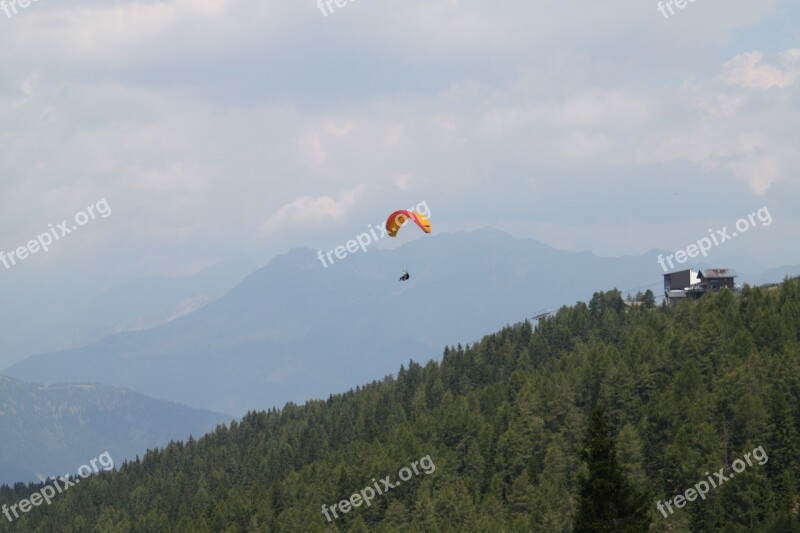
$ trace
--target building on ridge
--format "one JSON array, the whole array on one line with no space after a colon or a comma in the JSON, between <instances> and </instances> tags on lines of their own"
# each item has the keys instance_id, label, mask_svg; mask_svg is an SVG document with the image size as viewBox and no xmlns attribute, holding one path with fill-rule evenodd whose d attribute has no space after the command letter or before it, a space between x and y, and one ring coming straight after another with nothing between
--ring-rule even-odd
<instances>
[{"instance_id":1,"label":"building on ridge","mask_svg":"<svg viewBox=\"0 0 800 533\"><path fill-rule=\"evenodd\" d=\"M733 280L738 277L734 270L714 268L696 271L690 269L664 274L664 291L665 301L670 304L672 300L677 300L689 298L697 299L707 292L716 292L724 288L738 292L739 288Z\"/></svg>"}]
</instances>

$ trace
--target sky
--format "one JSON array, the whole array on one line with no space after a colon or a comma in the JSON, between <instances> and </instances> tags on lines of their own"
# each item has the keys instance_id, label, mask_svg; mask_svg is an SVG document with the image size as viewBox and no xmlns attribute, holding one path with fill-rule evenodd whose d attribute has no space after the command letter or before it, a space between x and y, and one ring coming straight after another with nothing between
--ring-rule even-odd
<instances>
[{"instance_id":1,"label":"sky","mask_svg":"<svg viewBox=\"0 0 800 533\"><path fill-rule=\"evenodd\" d=\"M654 0L575 1L354 0L320 7L316 0L36 1L24 8L4 2L0 15L0 251L10 252L54 228L59 240L7 269L0 262L0 288L8 306L40 305L46 291L78 297L146 275L187 275L242 253L262 263L297 246L326 250L344 243L394 210L426 201L436 233L492 227L562 249L614 256L680 249L765 207L773 223L753 228L716 249L717 258L746 255L765 267L800 263L800 181L800 4L795 0L695 0L665 17ZM83 225L63 236L57 225L81 213Z\"/></svg>"}]
</instances>

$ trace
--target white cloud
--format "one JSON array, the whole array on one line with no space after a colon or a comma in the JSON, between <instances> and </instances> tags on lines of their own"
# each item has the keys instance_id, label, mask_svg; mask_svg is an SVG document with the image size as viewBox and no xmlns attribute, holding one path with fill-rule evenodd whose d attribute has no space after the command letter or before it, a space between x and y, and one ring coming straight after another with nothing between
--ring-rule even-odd
<instances>
[{"instance_id":1,"label":"white cloud","mask_svg":"<svg viewBox=\"0 0 800 533\"><path fill-rule=\"evenodd\" d=\"M301 157L305 164L314 169L322 169L327 161L328 156L323 147L322 137L319 133L311 132L302 135L298 140L297 146Z\"/></svg>"},{"instance_id":2,"label":"white cloud","mask_svg":"<svg viewBox=\"0 0 800 533\"><path fill-rule=\"evenodd\" d=\"M800 50L792 49L781 54L780 59L784 68L762 63L764 54L758 51L742 54L734 58L723 65L721 79L729 84L752 90L767 90L771 88L786 88L792 85L800 74L800 64L797 60L800 55Z\"/></svg>"},{"instance_id":3,"label":"white cloud","mask_svg":"<svg viewBox=\"0 0 800 533\"><path fill-rule=\"evenodd\" d=\"M109 3L90 3L82 2L78 5L39 2L35 9L29 9L15 15L11 51L20 53L33 52L40 58L54 54L63 62L88 64L94 62L108 62L117 65L136 63L143 57L174 53L176 49L192 48L197 52L208 53L220 47L227 40L229 45L247 35L254 36L255 19L260 19L261 32L277 25L277 4L270 2L251 3L248 15L237 9L238 0L171 0L167 1L128 1ZM171 44L172 49L164 50L165 43ZM212 32L215 39L207 39ZM187 27L197 31L188 32Z\"/></svg>"},{"instance_id":4,"label":"white cloud","mask_svg":"<svg viewBox=\"0 0 800 533\"><path fill-rule=\"evenodd\" d=\"M39 77L39 72L35 71L21 83L20 89L22 94L21 98L14 102L14 108L25 104L33 96Z\"/></svg>"},{"instance_id":5,"label":"white cloud","mask_svg":"<svg viewBox=\"0 0 800 533\"><path fill-rule=\"evenodd\" d=\"M307 224L315 224L332 219L336 220L341 218L350 211L355 203L362 196L365 186L362 184L353 189L343 192L337 200L329 196L314 197L310 196L301 196L282 206L261 225L261 235L269 235L284 228L288 225L296 223Z\"/></svg>"},{"instance_id":6,"label":"white cloud","mask_svg":"<svg viewBox=\"0 0 800 533\"><path fill-rule=\"evenodd\" d=\"M562 142L562 150L564 155L569 158L584 158L596 156L608 150L611 145L610 139L606 136L601 134L587 134L580 132L569 134Z\"/></svg>"},{"instance_id":7,"label":"white cloud","mask_svg":"<svg viewBox=\"0 0 800 533\"><path fill-rule=\"evenodd\" d=\"M791 105L792 93L768 92L771 88L789 89L800 74L800 49L790 49L778 55L780 67L766 63L762 52L750 52L736 56L722 65L720 75L714 78L686 80L676 98L671 99L673 117L685 117L682 124L676 122L668 132L669 121L665 120L657 131L647 135L639 146L634 160L641 164L649 164L688 161L706 170L723 168L729 170L732 181L743 181L753 194L762 195L784 179L797 165L795 151L792 147L798 141L797 136L782 126L800 120L797 107Z\"/></svg>"},{"instance_id":8,"label":"white cloud","mask_svg":"<svg viewBox=\"0 0 800 533\"><path fill-rule=\"evenodd\" d=\"M778 159L772 156L746 157L732 163L729 166L736 176L744 179L755 193L762 196L773 184L779 182L784 178L784 174L781 163Z\"/></svg>"},{"instance_id":9,"label":"white cloud","mask_svg":"<svg viewBox=\"0 0 800 533\"><path fill-rule=\"evenodd\" d=\"M394 179L394 183L399 189L404 190L409 188L409 185L411 176L407 174L397 174Z\"/></svg>"},{"instance_id":10,"label":"white cloud","mask_svg":"<svg viewBox=\"0 0 800 533\"><path fill-rule=\"evenodd\" d=\"M590 91L567 98L562 104L550 107L549 114L553 123L566 128L581 128L594 127L606 129L616 129L626 127L633 127L643 124L652 114L652 105L641 96L620 91Z\"/></svg>"},{"instance_id":11,"label":"white cloud","mask_svg":"<svg viewBox=\"0 0 800 533\"><path fill-rule=\"evenodd\" d=\"M669 134L653 139L648 139L638 154L637 159L640 163L666 162L678 160L684 160L716 167L719 160L750 154L754 151L766 147L768 142L764 135L757 132L742 132L728 131L724 124L714 124L710 120L698 126Z\"/></svg>"}]
</instances>

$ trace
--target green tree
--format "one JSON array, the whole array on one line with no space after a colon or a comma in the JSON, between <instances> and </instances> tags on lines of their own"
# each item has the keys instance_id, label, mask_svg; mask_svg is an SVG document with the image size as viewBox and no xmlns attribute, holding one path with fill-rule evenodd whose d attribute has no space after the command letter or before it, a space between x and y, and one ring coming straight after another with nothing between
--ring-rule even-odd
<instances>
[{"instance_id":1,"label":"green tree","mask_svg":"<svg viewBox=\"0 0 800 533\"><path fill-rule=\"evenodd\" d=\"M648 309L655 308L656 304L655 303L655 296L651 289L647 289L644 294L642 298L643 306Z\"/></svg>"},{"instance_id":2,"label":"green tree","mask_svg":"<svg viewBox=\"0 0 800 533\"><path fill-rule=\"evenodd\" d=\"M574 530L578 533L629 532L634 533L648 530L650 520L645 505L645 495L634 489L626 479L622 470L616 459L615 444L601 408L596 408L592 413L590 426L582 456L587 465L588 475L580 479L579 499L579 508Z\"/></svg>"}]
</instances>

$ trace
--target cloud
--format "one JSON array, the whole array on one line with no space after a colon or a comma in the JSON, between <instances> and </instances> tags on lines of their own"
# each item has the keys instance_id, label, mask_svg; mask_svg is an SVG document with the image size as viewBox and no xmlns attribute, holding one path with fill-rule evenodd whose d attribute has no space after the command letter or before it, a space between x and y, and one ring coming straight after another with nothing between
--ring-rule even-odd
<instances>
[{"instance_id":1,"label":"cloud","mask_svg":"<svg viewBox=\"0 0 800 533\"><path fill-rule=\"evenodd\" d=\"M710 167L716 167L720 160L748 155L756 150L765 148L768 142L765 136L757 132L736 132L726 131L725 125L718 125L709 121L697 126L662 136L656 139L649 139L638 154L638 162L643 163L666 162L678 160L685 160L694 163L704 164Z\"/></svg>"},{"instance_id":2,"label":"cloud","mask_svg":"<svg viewBox=\"0 0 800 533\"><path fill-rule=\"evenodd\" d=\"M781 125L800 120L795 106L790 105L792 95L768 89L790 89L800 74L800 49L789 49L777 55L778 66L767 63L762 52L756 51L738 55L723 64L719 76L702 79L689 79L683 83L676 98L672 99L672 121L666 116L659 130L649 134L640 143L634 159L639 164L662 164L672 162L687 161L707 170L727 169L732 180L743 181L753 194L762 195L798 167L796 152L797 135Z\"/></svg>"},{"instance_id":3,"label":"cloud","mask_svg":"<svg viewBox=\"0 0 800 533\"><path fill-rule=\"evenodd\" d=\"M761 63L764 56L763 52L756 51L743 54L737 56L723 65L721 79L729 84L739 86L747 89L764 91L773 88L786 88L792 85L800 75L800 49L791 49L778 56L782 67Z\"/></svg>"},{"instance_id":4,"label":"cloud","mask_svg":"<svg viewBox=\"0 0 800 533\"><path fill-rule=\"evenodd\" d=\"M744 179L755 193L762 196L773 184L782 180L784 176L781 162L777 158L770 156L763 156L761 157L746 157L730 164L729 166L736 176Z\"/></svg>"},{"instance_id":5,"label":"cloud","mask_svg":"<svg viewBox=\"0 0 800 533\"><path fill-rule=\"evenodd\" d=\"M30 98L34 95L35 88L39 80L40 75L38 71L34 71L31 75L22 81L20 88L22 95L20 99L14 102L14 107L21 106L28 102Z\"/></svg>"},{"instance_id":6,"label":"cloud","mask_svg":"<svg viewBox=\"0 0 800 533\"><path fill-rule=\"evenodd\" d=\"M411 176L407 174L399 174L394 177L394 183L399 189L404 190L409 188L409 185Z\"/></svg>"},{"instance_id":7,"label":"cloud","mask_svg":"<svg viewBox=\"0 0 800 533\"><path fill-rule=\"evenodd\" d=\"M552 123L567 128L584 128L589 127L610 128L635 127L647 120L652 113L652 105L642 96L617 90L611 91L598 91L594 90L571 96L559 105L551 106L549 113Z\"/></svg>"},{"instance_id":8,"label":"cloud","mask_svg":"<svg viewBox=\"0 0 800 533\"><path fill-rule=\"evenodd\" d=\"M667 24L653 6L614 0L604 3L510 1L500 6L468 0L410 0L404 3L357 2L334 16L322 17L314 2L287 3L250 0L123 0L112 2L66 0L36 3L1 28L0 99L0 221L12 242L64 210L69 213L104 195L114 202L115 215L95 252L112 257L102 271L129 277L146 268L168 269L215 261L242 247L262 260L296 245L320 245L353 221L341 215L349 200L356 220L373 220L391 203L425 200L453 209L445 218L451 226L519 224L520 234L535 237L542 223L593 220L606 213L623 186L645 204L673 174L705 193L712 178L731 181L710 213L746 194L779 192L794 199L798 109L796 97L799 49L776 53L752 52L782 42L770 25L781 8L797 0L767 0L727 6L724 12L701 7ZM628 212L638 223L674 214L657 206ZM118 261L116 243L139 263ZM704 30L681 39L682 23ZM598 241L591 225L585 227L587 243ZM748 48L740 48L742 28L748 28ZM263 245L263 234L270 235L269 251Z\"/></svg>"},{"instance_id":9,"label":"cloud","mask_svg":"<svg viewBox=\"0 0 800 533\"><path fill-rule=\"evenodd\" d=\"M262 236L270 235L285 228L291 224L317 224L330 219L336 220L342 218L353 206L363 193L365 185L363 184L340 194L338 200L328 196L315 197L307 196L301 196L282 206L263 223L260 229Z\"/></svg>"},{"instance_id":10,"label":"cloud","mask_svg":"<svg viewBox=\"0 0 800 533\"><path fill-rule=\"evenodd\" d=\"M592 157L607 151L611 145L610 139L604 135L594 135L577 132L569 135L562 141L562 151L565 156L571 158L583 158Z\"/></svg>"}]
</instances>

